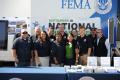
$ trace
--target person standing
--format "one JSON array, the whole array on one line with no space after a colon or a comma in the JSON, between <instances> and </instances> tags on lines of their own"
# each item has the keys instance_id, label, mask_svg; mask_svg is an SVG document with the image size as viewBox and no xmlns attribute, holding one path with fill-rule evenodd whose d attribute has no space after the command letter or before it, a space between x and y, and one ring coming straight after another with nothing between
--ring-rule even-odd
<instances>
[{"instance_id":1,"label":"person standing","mask_svg":"<svg viewBox=\"0 0 120 80\"><path fill-rule=\"evenodd\" d=\"M31 42L32 40L32 46L34 50L34 46L37 39L38 41L38 37L41 33L40 27L38 26L36 26L34 30L35 34L34 33L31 37L30 35ZM32 56L31 65L34 66L36 66L35 58L35 54L33 49Z\"/></svg>"},{"instance_id":2,"label":"person standing","mask_svg":"<svg viewBox=\"0 0 120 80\"><path fill-rule=\"evenodd\" d=\"M55 41L54 28L51 26L49 26L48 29L48 35L50 39L51 43L53 41Z\"/></svg>"},{"instance_id":3,"label":"person standing","mask_svg":"<svg viewBox=\"0 0 120 80\"><path fill-rule=\"evenodd\" d=\"M62 42L65 47L67 40L67 33L65 33L65 27L63 23L62 22L59 26L59 32L61 33L62 37Z\"/></svg>"},{"instance_id":4,"label":"person standing","mask_svg":"<svg viewBox=\"0 0 120 80\"><path fill-rule=\"evenodd\" d=\"M62 37L61 33L57 32L59 33L56 33L55 38L56 36L56 40L52 43L51 50L51 66L59 66L59 67L64 65L65 61L65 49L62 43Z\"/></svg>"},{"instance_id":5,"label":"person standing","mask_svg":"<svg viewBox=\"0 0 120 80\"><path fill-rule=\"evenodd\" d=\"M94 56L101 57L105 57L110 56L110 45L108 40L103 34L102 29L97 29L96 33L97 31L97 38L95 39L94 46Z\"/></svg>"},{"instance_id":6,"label":"person standing","mask_svg":"<svg viewBox=\"0 0 120 80\"><path fill-rule=\"evenodd\" d=\"M49 61L51 50L51 44L48 36L46 32L47 31L43 31L42 30L41 35L38 36L38 39L35 43L35 51L34 49L35 53L36 63L38 66L40 64L42 66L48 67L49 65Z\"/></svg>"},{"instance_id":7,"label":"person standing","mask_svg":"<svg viewBox=\"0 0 120 80\"><path fill-rule=\"evenodd\" d=\"M65 47L66 49L66 50L65 60L66 58L65 62L66 60L66 65L75 65L75 55L76 57L75 52L75 42L74 37L72 33L69 33L67 38L68 40L68 41Z\"/></svg>"},{"instance_id":8,"label":"person standing","mask_svg":"<svg viewBox=\"0 0 120 80\"><path fill-rule=\"evenodd\" d=\"M97 37L97 36L96 32L97 28L92 28L91 30L91 34L89 36L91 40L92 44L92 48L91 55L92 57L94 54L94 44L95 40Z\"/></svg>"},{"instance_id":9,"label":"person standing","mask_svg":"<svg viewBox=\"0 0 120 80\"><path fill-rule=\"evenodd\" d=\"M87 57L91 55L91 51L92 45L91 41L89 37L85 35L85 27L83 26L81 26L79 30L80 31L80 35L77 40L77 45L75 50L76 52L76 63L80 63L82 65L87 65Z\"/></svg>"},{"instance_id":10,"label":"person standing","mask_svg":"<svg viewBox=\"0 0 120 80\"><path fill-rule=\"evenodd\" d=\"M28 33L26 29L22 29L21 32L21 36L15 39L13 43L12 50L13 56L15 60L15 64L16 63L18 67L23 67L30 66L31 60L31 56L32 58L31 54L32 50L31 41L29 38Z\"/></svg>"},{"instance_id":11,"label":"person standing","mask_svg":"<svg viewBox=\"0 0 120 80\"><path fill-rule=\"evenodd\" d=\"M77 44L78 32L77 30L73 30L70 32L72 32L74 39L75 44Z\"/></svg>"}]
</instances>

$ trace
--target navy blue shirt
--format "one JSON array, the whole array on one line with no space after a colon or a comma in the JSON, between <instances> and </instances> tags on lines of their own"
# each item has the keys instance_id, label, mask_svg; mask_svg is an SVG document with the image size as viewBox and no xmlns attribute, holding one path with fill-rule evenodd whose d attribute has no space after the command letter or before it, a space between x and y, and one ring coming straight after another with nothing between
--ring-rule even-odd
<instances>
[{"instance_id":1,"label":"navy blue shirt","mask_svg":"<svg viewBox=\"0 0 120 80\"><path fill-rule=\"evenodd\" d=\"M37 50L39 58L40 57L46 57L50 55L51 45L50 41L42 42L41 42L38 40L36 40L35 45L35 50Z\"/></svg>"},{"instance_id":2,"label":"navy blue shirt","mask_svg":"<svg viewBox=\"0 0 120 80\"><path fill-rule=\"evenodd\" d=\"M65 61L65 48L62 43L58 43L60 44L56 43L56 42L55 40L52 44L51 51L52 57L56 57L57 60L59 64L66 62ZM54 61L53 62L54 64Z\"/></svg>"},{"instance_id":3,"label":"navy blue shirt","mask_svg":"<svg viewBox=\"0 0 120 80\"><path fill-rule=\"evenodd\" d=\"M81 37L79 36L77 40L77 46L80 50L80 54L79 52L80 55L85 54L87 54L88 50L88 48L92 48L92 43L89 37L87 36Z\"/></svg>"},{"instance_id":4,"label":"navy blue shirt","mask_svg":"<svg viewBox=\"0 0 120 80\"><path fill-rule=\"evenodd\" d=\"M68 37L67 33L63 32L65 33L62 35L62 45L65 46L66 46L67 40L67 35Z\"/></svg>"},{"instance_id":5,"label":"navy blue shirt","mask_svg":"<svg viewBox=\"0 0 120 80\"><path fill-rule=\"evenodd\" d=\"M26 61L30 61L31 57L31 49L32 51L31 43L30 39L27 39L25 40L20 37L18 38L16 38L13 43L12 49L16 49L17 59L18 57L19 61L24 61L22 62Z\"/></svg>"}]
</instances>

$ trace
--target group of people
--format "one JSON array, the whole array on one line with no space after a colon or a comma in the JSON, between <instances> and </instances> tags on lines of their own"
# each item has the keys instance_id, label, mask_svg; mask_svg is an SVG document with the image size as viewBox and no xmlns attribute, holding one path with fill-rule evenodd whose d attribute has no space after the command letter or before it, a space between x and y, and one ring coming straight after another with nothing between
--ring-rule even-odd
<instances>
[{"instance_id":1,"label":"group of people","mask_svg":"<svg viewBox=\"0 0 120 80\"><path fill-rule=\"evenodd\" d=\"M33 35L29 35L27 30L23 29L21 31L20 35L15 38L14 39L12 48L12 52L16 63L18 67L33 66L58 66L58 67L66 65L76 65L78 64L83 65L87 65L87 58L90 56L95 56L99 57L104 56L110 56L110 47L108 39L103 35L102 29L98 29L94 28L91 29L91 33L90 35L86 35L85 32L85 28L84 26L80 26L79 31L76 30L72 30L69 34L65 33L65 28L64 24L60 24L58 28L59 28L59 31L55 33L54 32L54 28L52 27L48 27L47 33L46 31L41 31L39 26L35 27L35 34ZM79 32L79 35L78 33Z\"/></svg>"}]
</instances>

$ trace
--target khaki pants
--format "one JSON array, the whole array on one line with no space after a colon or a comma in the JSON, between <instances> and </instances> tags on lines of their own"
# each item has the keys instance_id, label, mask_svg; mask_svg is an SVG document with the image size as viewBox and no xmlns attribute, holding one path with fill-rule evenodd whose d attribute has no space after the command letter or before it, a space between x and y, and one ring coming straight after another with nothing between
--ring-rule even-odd
<instances>
[{"instance_id":1,"label":"khaki pants","mask_svg":"<svg viewBox=\"0 0 120 80\"><path fill-rule=\"evenodd\" d=\"M49 57L39 57L40 61L42 67L48 67L49 65Z\"/></svg>"},{"instance_id":2,"label":"khaki pants","mask_svg":"<svg viewBox=\"0 0 120 80\"><path fill-rule=\"evenodd\" d=\"M81 65L87 65L87 59L88 55L87 54L83 54L83 55L79 57L79 61Z\"/></svg>"}]
</instances>

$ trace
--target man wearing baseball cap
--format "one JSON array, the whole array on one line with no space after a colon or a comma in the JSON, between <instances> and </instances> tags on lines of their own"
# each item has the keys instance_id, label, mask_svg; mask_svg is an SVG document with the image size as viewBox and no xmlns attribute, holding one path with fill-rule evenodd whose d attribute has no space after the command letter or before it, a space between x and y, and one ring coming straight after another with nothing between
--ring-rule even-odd
<instances>
[{"instance_id":1,"label":"man wearing baseball cap","mask_svg":"<svg viewBox=\"0 0 120 80\"><path fill-rule=\"evenodd\" d=\"M18 67L23 67L30 66L31 54L32 50L31 47L32 49L31 42L28 36L29 36L28 33L29 32L25 29L22 29L21 32L21 36L15 39L13 43L12 50L13 56L15 60L15 64L16 63Z\"/></svg>"}]
</instances>

